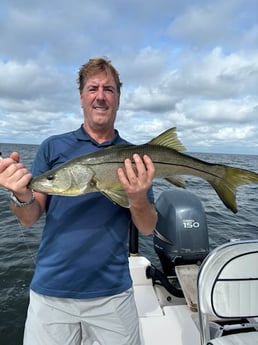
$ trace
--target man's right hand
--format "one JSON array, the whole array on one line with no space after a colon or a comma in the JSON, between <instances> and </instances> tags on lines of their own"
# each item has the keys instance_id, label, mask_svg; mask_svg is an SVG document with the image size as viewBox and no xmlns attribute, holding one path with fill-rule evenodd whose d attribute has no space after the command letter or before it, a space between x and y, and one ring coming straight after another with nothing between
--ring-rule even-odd
<instances>
[{"instance_id":1,"label":"man's right hand","mask_svg":"<svg viewBox=\"0 0 258 345\"><path fill-rule=\"evenodd\" d=\"M20 160L19 154L16 152L12 152L9 158L5 158L0 160L0 186L6 188L14 193L18 199L25 202L31 198L31 191L27 187L28 184L32 177L32 175L26 168L23 164L19 162Z\"/></svg>"}]
</instances>

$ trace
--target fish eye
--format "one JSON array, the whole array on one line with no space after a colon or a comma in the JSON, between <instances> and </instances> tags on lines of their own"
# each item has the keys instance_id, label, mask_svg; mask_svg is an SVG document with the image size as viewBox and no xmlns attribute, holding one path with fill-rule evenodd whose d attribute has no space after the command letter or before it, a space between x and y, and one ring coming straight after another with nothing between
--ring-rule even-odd
<instances>
[{"instance_id":1,"label":"fish eye","mask_svg":"<svg viewBox=\"0 0 258 345\"><path fill-rule=\"evenodd\" d=\"M50 181L55 179L55 176L53 175L48 175L47 178L47 180L51 180Z\"/></svg>"}]
</instances>

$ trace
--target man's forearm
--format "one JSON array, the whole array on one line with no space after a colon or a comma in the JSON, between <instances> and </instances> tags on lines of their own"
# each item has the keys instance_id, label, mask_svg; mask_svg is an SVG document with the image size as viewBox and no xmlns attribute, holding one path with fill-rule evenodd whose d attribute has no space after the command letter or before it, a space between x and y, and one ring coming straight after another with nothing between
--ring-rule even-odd
<instances>
[{"instance_id":1,"label":"man's forearm","mask_svg":"<svg viewBox=\"0 0 258 345\"><path fill-rule=\"evenodd\" d=\"M44 207L46 196L42 194L36 193L34 193L34 198L35 198L31 204L24 206L20 207L15 204L15 203L11 201L11 203L10 207L12 211L24 227L31 227L41 216L44 210ZM31 201L33 196L31 191L28 191L27 195L19 196L21 195L15 195L18 199L19 201L23 203L27 203Z\"/></svg>"},{"instance_id":2,"label":"man's forearm","mask_svg":"<svg viewBox=\"0 0 258 345\"><path fill-rule=\"evenodd\" d=\"M154 205L149 202L147 198L146 200L136 206L137 205L131 205L130 209L132 217L133 222L139 231L144 235L151 235L154 230L156 226L157 220L157 213Z\"/></svg>"}]
</instances>

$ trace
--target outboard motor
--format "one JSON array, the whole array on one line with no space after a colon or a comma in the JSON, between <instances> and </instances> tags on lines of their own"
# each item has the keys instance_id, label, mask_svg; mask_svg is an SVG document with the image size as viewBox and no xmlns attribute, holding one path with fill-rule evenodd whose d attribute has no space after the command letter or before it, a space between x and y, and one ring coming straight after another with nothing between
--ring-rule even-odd
<instances>
[{"instance_id":1,"label":"outboard motor","mask_svg":"<svg viewBox=\"0 0 258 345\"><path fill-rule=\"evenodd\" d=\"M158 220L156 228L154 232L154 248L159 257L165 276L171 276L175 274L174 268L176 265L191 264L201 262L209 252L208 230L207 227L206 215L200 200L197 196L190 192L183 189L175 189L162 192L156 203L158 215Z\"/></svg>"}]
</instances>

